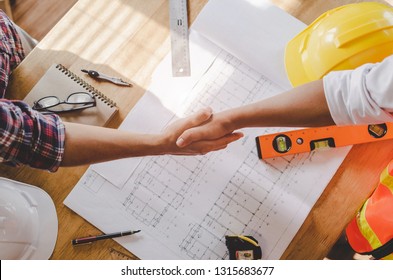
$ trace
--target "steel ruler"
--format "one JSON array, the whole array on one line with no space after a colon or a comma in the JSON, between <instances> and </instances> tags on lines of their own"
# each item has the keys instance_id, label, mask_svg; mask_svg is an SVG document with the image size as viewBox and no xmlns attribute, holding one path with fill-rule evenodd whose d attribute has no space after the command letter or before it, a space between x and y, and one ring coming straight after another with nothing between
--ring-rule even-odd
<instances>
[{"instance_id":1,"label":"steel ruler","mask_svg":"<svg viewBox=\"0 0 393 280\"><path fill-rule=\"evenodd\" d=\"M340 147L345 146L370 142L385 140L393 138L393 123L383 123L381 124L350 126L330 126L315 128L310 128L290 131L258 136L256 139L259 158L263 159L313 151L319 149Z\"/></svg>"},{"instance_id":2,"label":"steel ruler","mask_svg":"<svg viewBox=\"0 0 393 280\"><path fill-rule=\"evenodd\" d=\"M187 0L169 0L170 16L170 27L171 45L172 67L172 75L175 77L190 76L191 72L190 67L189 39L188 27L187 4Z\"/></svg>"},{"instance_id":3,"label":"steel ruler","mask_svg":"<svg viewBox=\"0 0 393 280\"><path fill-rule=\"evenodd\" d=\"M110 254L112 259L115 260L133 260L133 258L132 257L121 252L113 248L108 249L110 250Z\"/></svg>"}]
</instances>

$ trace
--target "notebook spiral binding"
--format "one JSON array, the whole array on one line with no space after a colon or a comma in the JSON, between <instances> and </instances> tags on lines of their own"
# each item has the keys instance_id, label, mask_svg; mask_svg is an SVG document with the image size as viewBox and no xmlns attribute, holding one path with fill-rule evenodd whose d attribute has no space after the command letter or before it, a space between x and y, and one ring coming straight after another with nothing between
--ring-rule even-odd
<instances>
[{"instance_id":1,"label":"notebook spiral binding","mask_svg":"<svg viewBox=\"0 0 393 280\"><path fill-rule=\"evenodd\" d=\"M95 88L89 84L77 75L61 64L57 64L56 67L57 68L71 78L81 85L88 91L111 107L115 107L117 106L115 102L109 98L100 91Z\"/></svg>"}]
</instances>

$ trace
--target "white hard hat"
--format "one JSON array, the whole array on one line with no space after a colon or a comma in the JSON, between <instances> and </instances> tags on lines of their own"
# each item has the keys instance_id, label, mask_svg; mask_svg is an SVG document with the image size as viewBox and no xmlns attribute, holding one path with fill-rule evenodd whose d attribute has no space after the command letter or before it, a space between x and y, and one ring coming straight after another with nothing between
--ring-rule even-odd
<instances>
[{"instance_id":1,"label":"white hard hat","mask_svg":"<svg viewBox=\"0 0 393 280\"><path fill-rule=\"evenodd\" d=\"M56 242L58 230L58 223L55 206L49 195L41 189L36 187L0 177L0 259L4 260L27 259L49 259L53 251Z\"/></svg>"}]
</instances>

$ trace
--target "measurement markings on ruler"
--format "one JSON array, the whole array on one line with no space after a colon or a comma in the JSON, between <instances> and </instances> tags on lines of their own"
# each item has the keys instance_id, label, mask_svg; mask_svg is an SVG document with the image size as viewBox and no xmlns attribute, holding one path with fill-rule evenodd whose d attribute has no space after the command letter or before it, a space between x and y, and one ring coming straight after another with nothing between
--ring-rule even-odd
<instances>
[{"instance_id":1,"label":"measurement markings on ruler","mask_svg":"<svg viewBox=\"0 0 393 280\"><path fill-rule=\"evenodd\" d=\"M187 5L187 0L170 0L170 24L171 44L172 66L172 75L175 77L190 76L191 72L190 67L189 39L188 34L188 28Z\"/></svg>"},{"instance_id":2,"label":"measurement markings on ruler","mask_svg":"<svg viewBox=\"0 0 393 280\"><path fill-rule=\"evenodd\" d=\"M119 251L114 249L115 248L110 248L109 251L110 249L110 254L112 259L115 260L132 260L134 259L130 256L123 253Z\"/></svg>"}]
</instances>

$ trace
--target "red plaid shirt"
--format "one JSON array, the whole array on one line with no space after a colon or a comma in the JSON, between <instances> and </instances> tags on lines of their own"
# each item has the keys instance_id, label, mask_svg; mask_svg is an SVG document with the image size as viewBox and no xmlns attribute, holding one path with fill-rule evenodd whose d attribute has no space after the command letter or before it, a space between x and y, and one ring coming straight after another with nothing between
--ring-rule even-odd
<instances>
[{"instance_id":1,"label":"red plaid shirt","mask_svg":"<svg viewBox=\"0 0 393 280\"><path fill-rule=\"evenodd\" d=\"M0 113L0 162L6 163L14 166L27 165L36 168L49 170L53 172L57 170L63 157L64 149L64 126L57 115L43 115L32 109L25 103L21 101L15 101L4 99L5 94L11 72L24 58L24 54L20 38L12 23L6 15L0 9Z\"/></svg>"}]
</instances>

